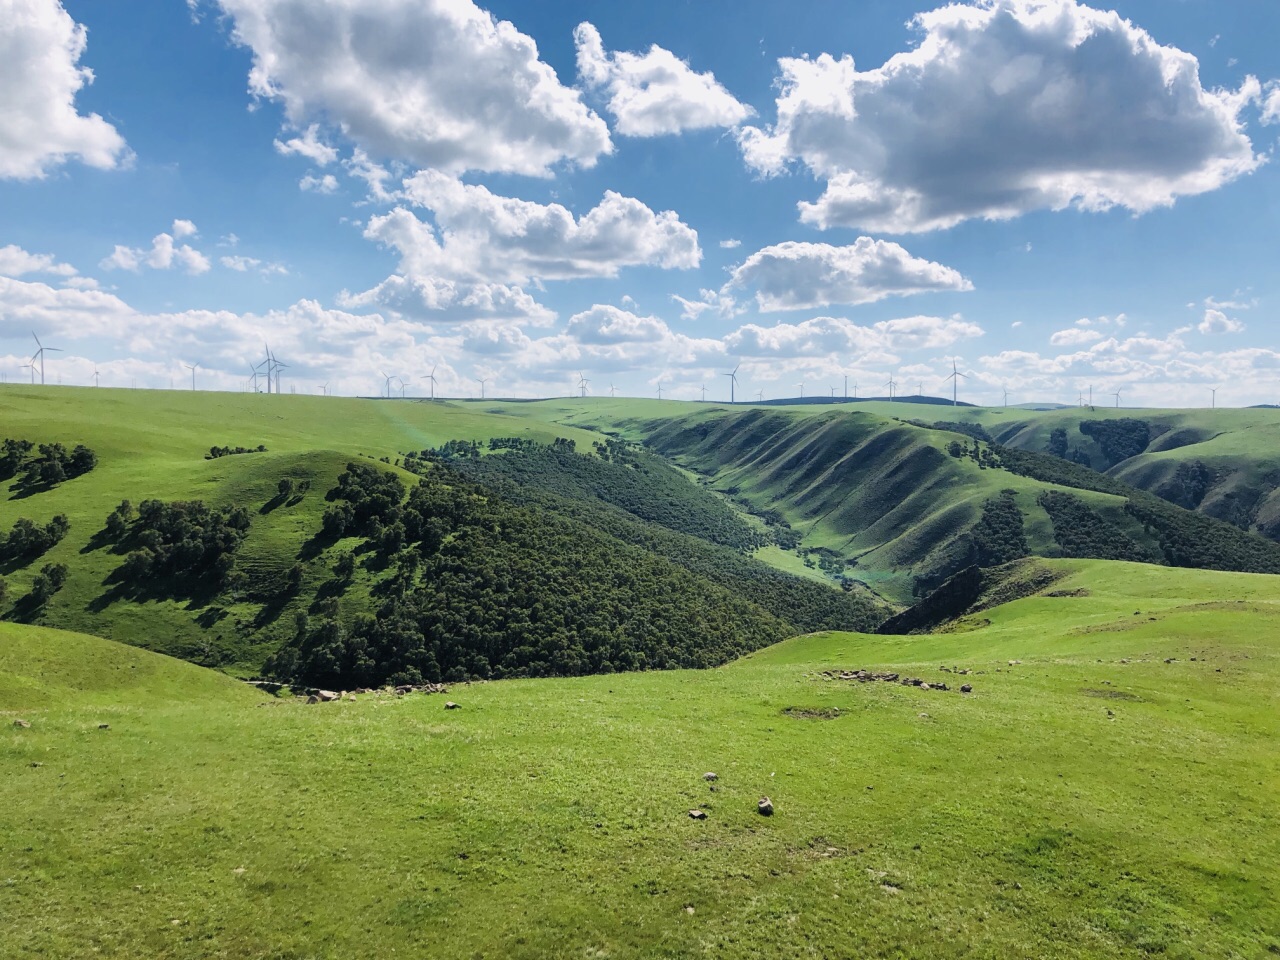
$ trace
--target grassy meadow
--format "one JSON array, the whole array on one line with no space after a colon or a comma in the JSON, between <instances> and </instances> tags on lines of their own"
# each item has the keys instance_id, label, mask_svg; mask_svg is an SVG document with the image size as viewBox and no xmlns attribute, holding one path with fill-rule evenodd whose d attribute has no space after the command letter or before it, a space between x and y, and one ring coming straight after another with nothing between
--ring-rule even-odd
<instances>
[{"instance_id":1,"label":"grassy meadow","mask_svg":"<svg viewBox=\"0 0 1280 960\"><path fill-rule=\"evenodd\" d=\"M826 634L796 638L715 670L457 685L446 695L367 695L326 705L270 697L212 672L104 641L11 624L0 625L0 951L4 957L963 957L1267 957L1280 951L1279 701L1280 592L1275 578L1091 561L1043 561L1062 576L1046 593L985 611L937 635L902 637ZM866 667L948 682L950 691L825 679L821 672ZM763 795L776 804L772 818L755 813Z\"/></svg>"}]
</instances>

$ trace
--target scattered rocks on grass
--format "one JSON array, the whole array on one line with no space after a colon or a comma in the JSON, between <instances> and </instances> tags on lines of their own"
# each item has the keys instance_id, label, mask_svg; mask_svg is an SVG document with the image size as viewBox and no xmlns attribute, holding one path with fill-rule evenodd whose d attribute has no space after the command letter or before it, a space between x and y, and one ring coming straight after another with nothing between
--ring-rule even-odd
<instances>
[{"instance_id":1,"label":"scattered rocks on grass","mask_svg":"<svg viewBox=\"0 0 1280 960\"><path fill-rule=\"evenodd\" d=\"M14 728L28 729L32 726L29 721L22 719L15 719L13 723Z\"/></svg>"},{"instance_id":2,"label":"scattered rocks on grass","mask_svg":"<svg viewBox=\"0 0 1280 960\"><path fill-rule=\"evenodd\" d=\"M451 701L447 701L444 706L446 710L453 710L460 709L460 705L458 703Z\"/></svg>"},{"instance_id":3,"label":"scattered rocks on grass","mask_svg":"<svg viewBox=\"0 0 1280 960\"><path fill-rule=\"evenodd\" d=\"M718 775L713 772L704 773L702 779L708 782L713 782L718 780Z\"/></svg>"},{"instance_id":4,"label":"scattered rocks on grass","mask_svg":"<svg viewBox=\"0 0 1280 960\"><path fill-rule=\"evenodd\" d=\"M919 678L909 677L903 677L899 674L894 672L873 672L860 669L849 671L823 671L819 676L829 680L855 681L860 683L877 682L899 683L905 686L913 686L926 690L949 691L949 685L943 682L927 682ZM968 673L968 670L956 670L960 673Z\"/></svg>"},{"instance_id":5,"label":"scattered rocks on grass","mask_svg":"<svg viewBox=\"0 0 1280 960\"><path fill-rule=\"evenodd\" d=\"M758 813L763 816L772 816L774 812L774 806L770 798L766 797L762 797L758 803L757 808Z\"/></svg>"},{"instance_id":6,"label":"scattered rocks on grass","mask_svg":"<svg viewBox=\"0 0 1280 960\"><path fill-rule=\"evenodd\" d=\"M972 685L967 683L960 686L960 692L967 694L968 693L972 692Z\"/></svg>"},{"instance_id":7,"label":"scattered rocks on grass","mask_svg":"<svg viewBox=\"0 0 1280 960\"><path fill-rule=\"evenodd\" d=\"M704 820L707 818L707 814L701 809L691 809L688 814L691 819L696 820Z\"/></svg>"},{"instance_id":8,"label":"scattered rocks on grass","mask_svg":"<svg viewBox=\"0 0 1280 960\"><path fill-rule=\"evenodd\" d=\"M341 699L341 694L337 692L326 690L317 690L314 695L318 702L332 702Z\"/></svg>"}]
</instances>

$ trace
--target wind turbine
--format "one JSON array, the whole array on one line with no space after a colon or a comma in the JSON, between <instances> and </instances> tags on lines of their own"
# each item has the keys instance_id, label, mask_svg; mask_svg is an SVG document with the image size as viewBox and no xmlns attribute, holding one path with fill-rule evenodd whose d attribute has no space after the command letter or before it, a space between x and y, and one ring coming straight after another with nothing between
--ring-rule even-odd
<instances>
[{"instance_id":1,"label":"wind turbine","mask_svg":"<svg viewBox=\"0 0 1280 960\"><path fill-rule=\"evenodd\" d=\"M404 399L407 386L412 381L398 376L396 379L400 381L400 393L401 399Z\"/></svg>"},{"instance_id":2,"label":"wind turbine","mask_svg":"<svg viewBox=\"0 0 1280 960\"><path fill-rule=\"evenodd\" d=\"M1009 392L1006 386L1003 390L1003 407L1007 408L1008 402Z\"/></svg>"},{"instance_id":3,"label":"wind turbine","mask_svg":"<svg viewBox=\"0 0 1280 960\"><path fill-rule=\"evenodd\" d=\"M796 385L799 387L799 396L802 400L804 397L804 384L805 383L801 382Z\"/></svg>"},{"instance_id":4,"label":"wind turbine","mask_svg":"<svg viewBox=\"0 0 1280 960\"><path fill-rule=\"evenodd\" d=\"M44 347L32 330L33 337L36 341L39 349L32 357L32 365L38 360L40 365L41 386L45 384L44 355L47 351L62 352L60 348ZM34 367L33 369L33 378L34 376Z\"/></svg>"},{"instance_id":5,"label":"wind turbine","mask_svg":"<svg viewBox=\"0 0 1280 960\"><path fill-rule=\"evenodd\" d=\"M759 402L764 402L764 393L763 389L758 391L757 397Z\"/></svg>"},{"instance_id":6,"label":"wind turbine","mask_svg":"<svg viewBox=\"0 0 1280 960\"><path fill-rule=\"evenodd\" d=\"M846 373L844 376L844 399L849 399L848 384L848 377Z\"/></svg>"},{"instance_id":7,"label":"wind turbine","mask_svg":"<svg viewBox=\"0 0 1280 960\"><path fill-rule=\"evenodd\" d=\"M93 376L95 388L99 386L99 372L95 364Z\"/></svg>"},{"instance_id":8,"label":"wind turbine","mask_svg":"<svg viewBox=\"0 0 1280 960\"><path fill-rule=\"evenodd\" d=\"M658 399L661 400L662 398L662 384L659 380L657 387Z\"/></svg>"},{"instance_id":9,"label":"wind turbine","mask_svg":"<svg viewBox=\"0 0 1280 960\"><path fill-rule=\"evenodd\" d=\"M960 378L969 379L968 375L959 373L954 357L953 359L953 374L944 379L953 381L953 407L958 405L958 381Z\"/></svg>"},{"instance_id":10,"label":"wind turbine","mask_svg":"<svg viewBox=\"0 0 1280 960\"><path fill-rule=\"evenodd\" d=\"M1216 408L1216 394L1220 388L1210 388L1212 397L1211 400L1211 408ZM42 384L43 382L43 370L42 372Z\"/></svg>"},{"instance_id":11,"label":"wind turbine","mask_svg":"<svg viewBox=\"0 0 1280 960\"><path fill-rule=\"evenodd\" d=\"M318 384L318 388L321 392L322 396L328 396L328 386L330 385L326 382L319 385Z\"/></svg>"},{"instance_id":12,"label":"wind turbine","mask_svg":"<svg viewBox=\"0 0 1280 960\"><path fill-rule=\"evenodd\" d=\"M835 391L836 389L833 385L830 389L831 393L831 398L835 398Z\"/></svg>"},{"instance_id":13,"label":"wind turbine","mask_svg":"<svg viewBox=\"0 0 1280 960\"><path fill-rule=\"evenodd\" d=\"M22 364L22 367L31 370L31 383L33 386L35 382L34 378L35 374L35 366L34 362L31 362Z\"/></svg>"},{"instance_id":14,"label":"wind turbine","mask_svg":"<svg viewBox=\"0 0 1280 960\"><path fill-rule=\"evenodd\" d=\"M199 365L198 363L190 365L183 363L182 365L191 371L192 375L192 390L195 391L196 387L196 370Z\"/></svg>"},{"instance_id":15,"label":"wind turbine","mask_svg":"<svg viewBox=\"0 0 1280 960\"><path fill-rule=\"evenodd\" d=\"M611 399L616 396L616 388L611 381L609 391Z\"/></svg>"},{"instance_id":16,"label":"wind turbine","mask_svg":"<svg viewBox=\"0 0 1280 960\"><path fill-rule=\"evenodd\" d=\"M475 378L480 385L480 399L484 400L485 396L485 386L489 378Z\"/></svg>"},{"instance_id":17,"label":"wind turbine","mask_svg":"<svg viewBox=\"0 0 1280 960\"><path fill-rule=\"evenodd\" d=\"M584 374L580 372L580 374L578 386L580 390L580 397L585 398L588 386L591 381L586 378Z\"/></svg>"},{"instance_id":18,"label":"wind turbine","mask_svg":"<svg viewBox=\"0 0 1280 960\"><path fill-rule=\"evenodd\" d=\"M732 372L725 373L721 374L730 377L731 387L731 404L736 402L736 384L737 380L736 375L741 365L740 361Z\"/></svg>"},{"instance_id":19,"label":"wind turbine","mask_svg":"<svg viewBox=\"0 0 1280 960\"><path fill-rule=\"evenodd\" d=\"M384 396L389 399L392 395L391 390L392 390L391 383L395 376L389 376L384 373L380 372L380 375L384 377Z\"/></svg>"},{"instance_id":20,"label":"wind turbine","mask_svg":"<svg viewBox=\"0 0 1280 960\"><path fill-rule=\"evenodd\" d=\"M437 379L435 375L435 372L438 367L437 363L432 369L428 377L430 384L430 399L435 400L435 390L437 383Z\"/></svg>"},{"instance_id":21,"label":"wind turbine","mask_svg":"<svg viewBox=\"0 0 1280 960\"><path fill-rule=\"evenodd\" d=\"M1116 401L1115 406L1118 409L1122 391L1118 389L1113 395Z\"/></svg>"},{"instance_id":22,"label":"wind turbine","mask_svg":"<svg viewBox=\"0 0 1280 960\"><path fill-rule=\"evenodd\" d=\"M890 403L895 399L895 389L897 385L892 376L887 381L885 385L888 389L888 397Z\"/></svg>"}]
</instances>

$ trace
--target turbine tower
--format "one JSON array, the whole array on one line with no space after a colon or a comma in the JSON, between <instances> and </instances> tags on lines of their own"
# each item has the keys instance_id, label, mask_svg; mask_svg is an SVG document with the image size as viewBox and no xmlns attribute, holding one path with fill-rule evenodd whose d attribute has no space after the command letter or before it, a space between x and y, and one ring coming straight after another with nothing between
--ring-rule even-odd
<instances>
[{"instance_id":1,"label":"turbine tower","mask_svg":"<svg viewBox=\"0 0 1280 960\"><path fill-rule=\"evenodd\" d=\"M616 396L616 387L611 381L609 391L611 399Z\"/></svg>"},{"instance_id":2,"label":"turbine tower","mask_svg":"<svg viewBox=\"0 0 1280 960\"><path fill-rule=\"evenodd\" d=\"M196 370L200 364L196 363L191 365L183 363L183 366L190 370L192 375L192 390L196 391Z\"/></svg>"},{"instance_id":3,"label":"turbine tower","mask_svg":"<svg viewBox=\"0 0 1280 960\"><path fill-rule=\"evenodd\" d=\"M758 391L757 397L759 402L764 402L764 393L763 389Z\"/></svg>"},{"instance_id":4,"label":"turbine tower","mask_svg":"<svg viewBox=\"0 0 1280 960\"><path fill-rule=\"evenodd\" d=\"M1008 402L1009 392L1006 386L1005 388L1002 388L1003 392L1003 407L1007 408Z\"/></svg>"},{"instance_id":5,"label":"turbine tower","mask_svg":"<svg viewBox=\"0 0 1280 960\"><path fill-rule=\"evenodd\" d=\"M1115 406L1118 410L1122 391L1118 389L1113 395L1115 399Z\"/></svg>"},{"instance_id":6,"label":"turbine tower","mask_svg":"<svg viewBox=\"0 0 1280 960\"><path fill-rule=\"evenodd\" d=\"M804 383L800 381L797 385L799 388L799 398L802 399L804 398Z\"/></svg>"},{"instance_id":7,"label":"turbine tower","mask_svg":"<svg viewBox=\"0 0 1280 960\"><path fill-rule=\"evenodd\" d=\"M94 386L99 387L99 372L95 364L94 374L93 372Z\"/></svg>"},{"instance_id":8,"label":"turbine tower","mask_svg":"<svg viewBox=\"0 0 1280 960\"><path fill-rule=\"evenodd\" d=\"M657 387L658 399L661 400L662 398L662 384L659 380Z\"/></svg>"},{"instance_id":9,"label":"turbine tower","mask_svg":"<svg viewBox=\"0 0 1280 960\"><path fill-rule=\"evenodd\" d=\"M438 364L433 366L432 370L428 377L430 384L430 399L435 400L435 392L437 381L435 374Z\"/></svg>"},{"instance_id":10,"label":"turbine tower","mask_svg":"<svg viewBox=\"0 0 1280 960\"><path fill-rule=\"evenodd\" d=\"M1216 409L1216 394L1220 388L1211 388L1211 409ZM43 369L42 371L42 384L43 382Z\"/></svg>"},{"instance_id":11,"label":"turbine tower","mask_svg":"<svg viewBox=\"0 0 1280 960\"><path fill-rule=\"evenodd\" d=\"M485 399L485 386L489 378L475 378L480 385L480 399Z\"/></svg>"},{"instance_id":12,"label":"turbine tower","mask_svg":"<svg viewBox=\"0 0 1280 960\"><path fill-rule=\"evenodd\" d=\"M887 381L885 385L888 389L888 397L890 403L895 399L895 389L897 385L892 376Z\"/></svg>"},{"instance_id":13,"label":"turbine tower","mask_svg":"<svg viewBox=\"0 0 1280 960\"><path fill-rule=\"evenodd\" d=\"M34 365L38 360L40 372L40 381L41 385L45 385L44 354L49 351L62 352L61 348L45 347L32 330L33 338L37 341L38 349L32 358L33 372L33 381L34 379Z\"/></svg>"},{"instance_id":14,"label":"turbine tower","mask_svg":"<svg viewBox=\"0 0 1280 960\"><path fill-rule=\"evenodd\" d=\"M586 378L584 374L580 372L578 385L580 392L580 398L585 398L590 380Z\"/></svg>"},{"instance_id":15,"label":"turbine tower","mask_svg":"<svg viewBox=\"0 0 1280 960\"><path fill-rule=\"evenodd\" d=\"M953 407L958 405L958 381L960 378L969 379L968 375L959 373L954 357L953 360L953 373L943 381L950 380L953 384Z\"/></svg>"},{"instance_id":16,"label":"turbine tower","mask_svg":"<svg viewBox=\"0 0 1280 960\"><path fill-rule=\"evenodd\" d=\"M731 404L736 402L736 386L737 380L736 375L741 365L740 361L732 372L725 373L721 374L730 377L731 389Z\"/></svg>"}]
</instances>

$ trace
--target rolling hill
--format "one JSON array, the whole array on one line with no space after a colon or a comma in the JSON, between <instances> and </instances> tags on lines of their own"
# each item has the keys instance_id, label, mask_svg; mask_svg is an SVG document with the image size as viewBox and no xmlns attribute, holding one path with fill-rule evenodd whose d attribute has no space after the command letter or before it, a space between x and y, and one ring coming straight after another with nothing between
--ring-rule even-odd
<instances>
[{"instance_id":1,"label":"rolling hill","mask_svg":"<svg viewBox=\"0 0 1280 960\"><path fill-rule=\"evenodd\" d=\"M446 696L371 694L324 705L271 697L212 672L92 638L0 623L0 878L0 940L9 956L222 957L691 956L1151 957L1261 957L1279 951L1276 805L1280 610L1274 578L1100 561L1054 560L1050 589L976 613L938 634L906 637L824 632L776 644L719 669L453 685ZM949 690L839 678L859 668L948 684ZM42 690L38 699L8 700L13 690ZM756 813L761 796L772 799L773 816Z\"/></svg>"}]
</instances>

